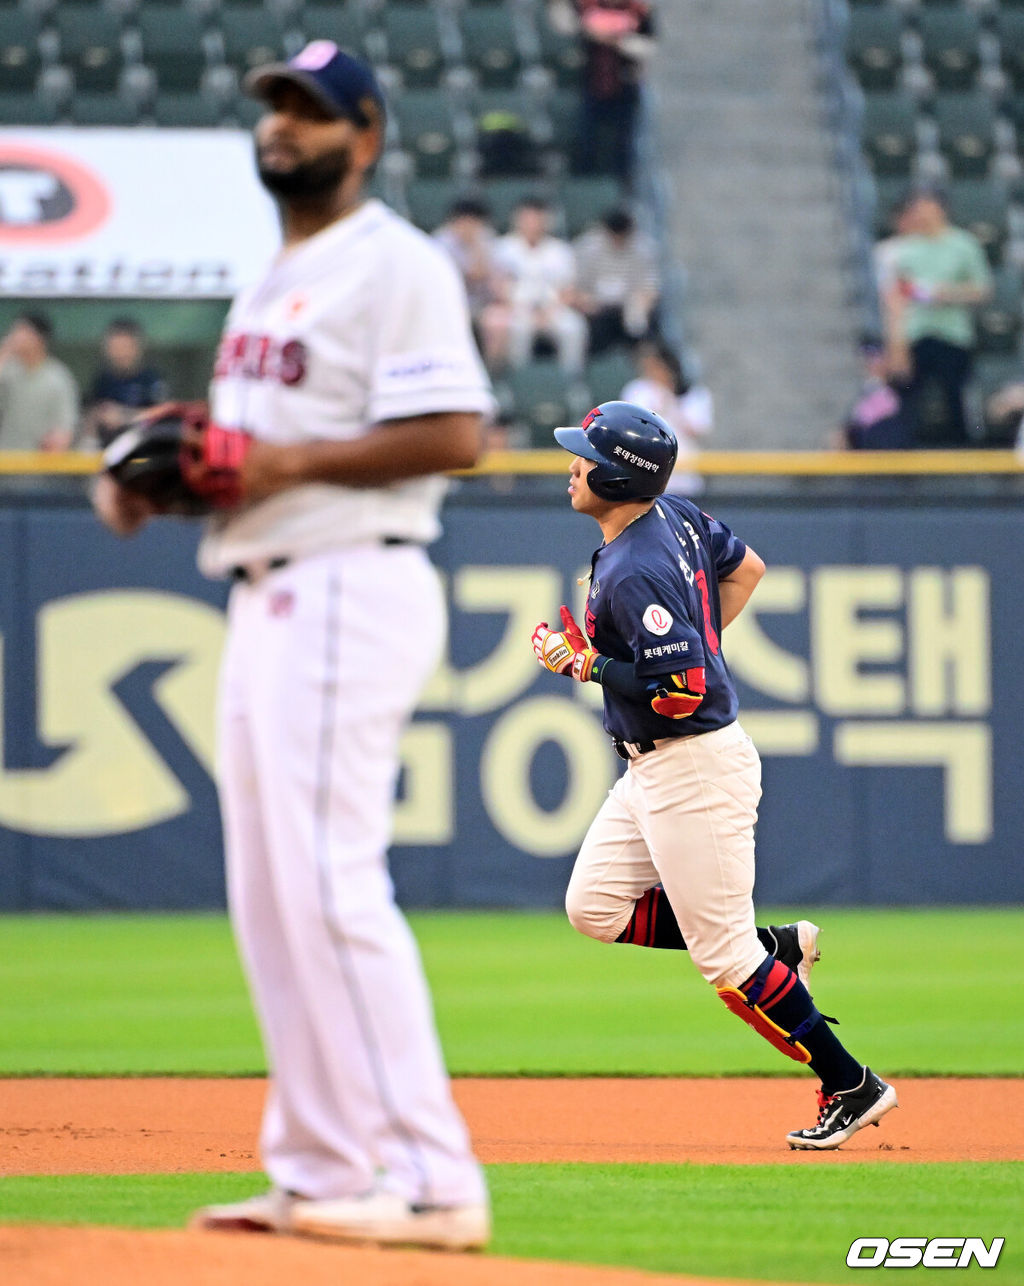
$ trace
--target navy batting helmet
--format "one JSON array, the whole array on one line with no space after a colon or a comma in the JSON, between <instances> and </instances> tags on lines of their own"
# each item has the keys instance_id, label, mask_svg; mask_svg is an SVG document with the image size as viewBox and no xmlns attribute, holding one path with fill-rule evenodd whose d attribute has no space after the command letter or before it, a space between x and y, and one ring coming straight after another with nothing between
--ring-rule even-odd
<instances>
[{"instance_id":1,"label":"navy batting helmet","mask_svg":"<svg viewBox=\"0 0 1024 1286\"><path fill-rule=\"evenodd\" d=\"M660 416L636 404L622 401L610 401L601 404L585 417L580 427L560 427L553 431L558 443L573 454L596 463L587 475L587 482L592 492L602 499L613 501L631 501L655 498L664 492L676 461L678 446L674 433Z\"/></svg>"}]
</instances>

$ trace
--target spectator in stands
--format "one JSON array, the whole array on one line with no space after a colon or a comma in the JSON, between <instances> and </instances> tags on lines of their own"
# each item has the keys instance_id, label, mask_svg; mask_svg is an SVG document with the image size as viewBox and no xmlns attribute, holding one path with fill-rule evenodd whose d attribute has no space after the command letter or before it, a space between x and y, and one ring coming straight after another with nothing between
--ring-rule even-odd
<instances>
[{"instance_id":1,"label":"spectator in stands","mask_svg":"<svg viewBox=\"0 0 1024 1286\"><path fill-rule=\"evenodd\" d=\"M578 173L613 172L628 186L634 173L636 131L642 79L646 63L654 50L654 22L649 2L642 0L552 0L549 9L551 24L561 31L578 30L583 44L582 110L573 165Z\"/></svg>"},{"instance_id":2,"label":"spectator in stands","mask_svg":"<svg viewBox=\"0 0 1024 1286\"><path fill-rule=\"evenodd\" d=\"M581 373L586 352L587 327L583 316L571 305L575 284L575 265L571 245L550 233L551 210L544 200L534 197L522 201L515 211L512 232L499 239L496 255L499 301L486 307L481 317L485 360L493 371L524 366L539 347L552 347L565 374L573 378Z\"/></svg>"},{"instance_id":3,"label":"spectator in stands","mask_svg":"<svg viewBox=\"0 0 1024 1286\"><path fill-rule=\"evenodd\" d=\"M24 313L15 320L0 344L0 449L58 451L70 449L79 415L79 394L74 378L64 364L49 354L53 326L48 317L39 313Z\"/></svg>"},{"instance_id":4,"label":"spectator in stands","mask_svg":"<svg viewBox=\"0 0 1024 1286\"><path fill-rule=\"evenodd\" d=\"M887 220L889 234L875 244L873 257L877 287L881 295L889 288L895 279L895 260L905 238L916 231L915 206L910 194L906 194L891 208Z\"/></svg>"},{"instance_id":5,"label":"spectator in stands","mask_svg":"<svg viewBox=\"0 0 1024 1286\"><path fill-rule=\"evenodd\" d=\"M168 398L167 384L157 370L144 364L144 334L141 326L133 319L125 317L113 320L106 329L103 345L104 362L93 383L84 429L86 435L104 445L138 410L156 405Z\"/></svg>"},{"instance_id":6,"label":"spectator in stands","mask_svg":"<svg viewBox=\"0 0 1024 1286\"><path fill-rule=\"evenodd\" d=\"M480 340L479 322L484 309L496 300L498 272L496 258L497 238L488 204L476 198L466 197L453 202L445 220L434 233L435 238L451 255L463 277L475 332Z\"/></svg>"},{"instance_id":7,"label":"spectator in stands","mask_svg":"<svg viewBox=\"0 0 1024 1286\"><path fill-rule=\"evenodd\" d=\"M839 436L838 447L855 450L906 449L913 445L912 428L906 400L909 367L905 362L895 359L892 345L876 334L864 334L859 345L863 369L863 383L856 401L848 414Z\"/></svg>"},{"instance_id":8,"label":"spectator in stands","mask_svg":"<svg viewBox=\"0 0 1024 1286\"><path fill-rule=\"evenodd\" d=\"M944 195L933 189L920 189L912 195L907 215L913 220L913 231L902 239L893 256L894 276L907 301L906 328L912 367L907 401L914 426L914 444L962 446L969 442L964 402L964 390L969 378L974 340L973 309L992 295L992 277L982 245L973 234L949 223ZM934 417L926 412L934 406Z\"/></svg>"},{"instance_id":9,"label":"spectator in stands","mask_svg":"<svg viewBox=\"0 0 1024 1286\"><path fill-rule=\"evenodd\" d=\"M713 426L713 403L710 389L688 378L678 357L672 349L661 340L652 340L641 344L637 351L638 377L628 383L621 392L621 399L643 406L659 415L675 432L678 443L677 465L669 484L669 490L691 495L699 493L704 484L700 476L686 470L686 464L697 458L699 441L709 433Z\"/></svg>"},{"instance_id":10,"label":"spectator in stands","mask_svg":"<svg viewBox=\"0 0 1024 1286\"><path fill-rule=\"evenodd\" d=\"M575 304L586 317L589 328L589 350L594 356L616 345L634 345L652 330L652 315L660 294L660 283L655 246L651 240L637 230L633 216L622 207L605 212L598 224L581 234L574 243L576 270Z\"/></svg>"}]
</instances>

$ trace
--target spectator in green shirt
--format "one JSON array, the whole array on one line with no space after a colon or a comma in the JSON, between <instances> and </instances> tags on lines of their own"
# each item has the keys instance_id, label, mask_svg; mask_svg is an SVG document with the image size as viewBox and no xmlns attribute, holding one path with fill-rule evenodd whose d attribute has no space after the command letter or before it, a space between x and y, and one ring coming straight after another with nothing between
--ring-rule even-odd
<instances>
[{"instance_id":1,"label":"spectator in green shirt","mask_svg":"<svg viewBox=\"0 0 1024 1286\"><path fill-rule=\"evenodd\" d=\"M26 313L16 319L0 343L0 449L59 451L69 449L72 443L79 413L79 394L74 378L64 364L48 354L52 328L48 318L41 314Z\"/></svg>"},{"instance_id":2,"label":"spectator in green shirt","mask_svg":"<svg viewBox=\"0 0 1024 1286\"><path fill-rule=\"evenodd\" d=\"M907 299L906 338L910 348L913 375L906 395L917 446L963 446L969 441L964 405L964 390L970 376L974 334L974 308L991 297L992 276L981 244L971 233L950 224L943 194L931 189L913 192L908 209L914 231L895 246L892 265L898 287Z\"/></svg>"}]
</instances>

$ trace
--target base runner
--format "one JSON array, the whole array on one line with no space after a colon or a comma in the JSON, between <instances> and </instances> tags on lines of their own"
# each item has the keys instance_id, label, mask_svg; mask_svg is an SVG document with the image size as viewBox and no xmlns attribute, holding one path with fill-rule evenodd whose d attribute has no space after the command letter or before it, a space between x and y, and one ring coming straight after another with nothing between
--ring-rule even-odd
<instances>
[{"instance_id":1,"label":"base runner","mask_svg":"<svg viewBox=\"0 0 1024 1286\"><path fill-rule=\"evenodd\" d=\"M764 572L764 562L725 526L685 499L663 495L676 459L676 439L660 417L631 403L608 401L591 412L580 427L555 429L556 441L573 454L569 489L573 509L598 521L604 541L593 556L584 633L563 606L560 631L538 624L532 642L540 664L554 673L602 685L606 727L627 767L587 831L565 896L569 920L580 932L603 941L686 947L703 977L716 988L725 1005L786 1056L811 1067L821 1081L817 1123L786 1135L791 1149L833 1149L898 1105L896 1090L851 1056L816 1008L806 986L817 930L808 922L783 927L785 934L805 938L798 969L772 945L780 930L756 930L754 916L754 828L761 791L759 756L738 721L736 692L722 652L721 632L741 612Z\"/></svg>"}]
</instances>

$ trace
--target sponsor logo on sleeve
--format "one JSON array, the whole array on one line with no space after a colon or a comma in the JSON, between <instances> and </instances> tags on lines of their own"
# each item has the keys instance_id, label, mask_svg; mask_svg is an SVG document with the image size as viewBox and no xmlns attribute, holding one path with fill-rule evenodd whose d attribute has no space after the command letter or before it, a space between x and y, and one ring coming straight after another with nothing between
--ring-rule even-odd
<instances>
[{"instance_id":1,"label":"sponsor logo on sleeve","mask_svg":"<svg viewBox=\"0 0 1024 1286\"><path fill-rule=\"evenodd\" d=\"M651 604L646 609L642 617L642 621L646 629L657 636L665 636L673 625L673 616L663 607L656 604Z\"/></svg>"}]
</instances>

